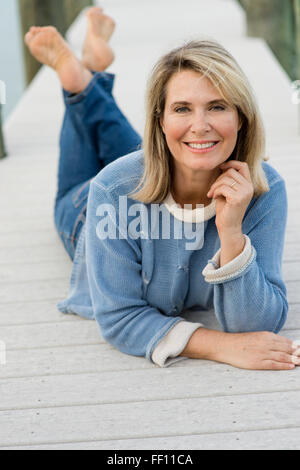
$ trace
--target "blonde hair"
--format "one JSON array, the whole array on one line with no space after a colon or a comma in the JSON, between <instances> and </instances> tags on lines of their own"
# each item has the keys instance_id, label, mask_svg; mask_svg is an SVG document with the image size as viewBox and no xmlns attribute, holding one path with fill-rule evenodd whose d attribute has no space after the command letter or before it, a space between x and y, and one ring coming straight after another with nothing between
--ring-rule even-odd
<instances>
[{"instance_id":1,"label":"blonde hair","mask_svg":"<svg viewBox=\"0 0 300 470\"><path fill-rule=\"evenodd\" d=\"M168 83L173 75L183 70L191 70L207 77L223 96L229 104L236 107L242 125L239 131L235 148L228 160L240 160L248 164L254 189L254 198L269 190L268 182L262 167L262 161L267 159L265 155L265 133L259 110L254 96L247 78L235 59L223 46L216 42L204 40L205 41L192 41L179 48L173 50L161 58L156 64L148 81L146 96L146 121L143 144L145 163L144 173L137 187L129 196L133 199L146 203L162 203L167 196L171 188L173 170L172 163L173 158L168 147L160 122L164 113Z\"/></svg>"}]
</instances>

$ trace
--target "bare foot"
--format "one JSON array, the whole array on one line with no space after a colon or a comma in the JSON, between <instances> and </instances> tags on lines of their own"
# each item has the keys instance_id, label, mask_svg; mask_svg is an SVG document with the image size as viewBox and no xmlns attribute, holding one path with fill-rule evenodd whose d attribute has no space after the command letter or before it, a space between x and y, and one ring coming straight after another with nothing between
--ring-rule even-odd
<instances>
[{"instance_id":1,"label":"bare foot","mask_svg":"<svg viewBox=\"0 0 300 470\"><path fill-rule=\"evenodd\" d=\"M74 93L79 93L84 90L92 78L92 74L88 71L73 53L63 38L55 28L51 26L47 27L31 27L29 31L25 36L25 42L33 56L40 62L51 67L57 72L62 85L65 90Z\"/></svg>"},{"instance_id":2,"label":"bare foot","mask_svg":"<svg viewBox=\"0 0 300 470\"><path fill-rule=\"evenodd\" d=\"M114 32L115 26L114 20L110 17L104 14L102 8L98 7L93 7L88 10L86 14L88 22L88 30L83 48L82 63L88 69L94 71L103 71L112 63L115 57L113 52L108 42Z\"/></svg>"}]
</instances>

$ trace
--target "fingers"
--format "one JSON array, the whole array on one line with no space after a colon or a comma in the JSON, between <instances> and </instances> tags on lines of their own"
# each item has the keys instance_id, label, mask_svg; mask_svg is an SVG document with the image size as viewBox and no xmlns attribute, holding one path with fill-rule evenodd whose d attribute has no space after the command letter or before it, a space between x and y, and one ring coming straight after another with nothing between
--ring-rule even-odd
<instances>
[{"instance_id":1,"label":"fingers","mask_svg":"<svg viewBox=\"0 0 300 470\"><path fill-rule=\"evenodd\" d=\"M279 352L271 351L269 358L270 360L275 361L281 363L288 363L296 365L300 365L300 358L294 355L283 352Z\"/></svg>"},{"instance_id":2,"label":"fingers","mask_svg":"<svg viewBox=\"0 0 300 470\"><path fill-rule=\"evenodd\" d=\"M230 186L235 180L237 183L244 184L245 182L245 178L236 171L237 170L231 169L226 172L227 173L222 173L211 186L208 194L212 192L220 185L225 183L229 185Z\"/></svg>"},{"instance_id":3,"label":"fingers","mask_svg":"<svg viewBox=\"0 0 300 470\"><path fill-rule=\"evenodd\" d=\"M269 338L271 344L270 345L270 353L268 358L263 362L267 369L274 370L285 370L294 369L295 367L300 365L300 349L292 341L287 338L278 335L270 334L273 336Z\"/></svg>"},{"instance_id":4,"label":"fingers","mask_svg":"<svg viewBox=\"0 0 300 470\"><path fill-rule=\"evenodd\" d=\"M239 191L241 194L241 189L244 197L252 197L254 192L250 174L249 175L245 173L243 174L236 169L231 167L224 167L223 169L221 164L222 169L227 170L223 173L222 173L212 185L207 195L209 197L213 196L215 198L215 194L214 194L216 190L227 186L234 191L232 194L233 195ZM232 187L231 186L234 182L238 183ZM241 163L240 161L236 163ZM247 171L249 172L249 168ZM246 176L243 175L246 174ZM220 194L220 192L217 193Z\"/></svg>"},{"instance_id":5,"label":"fingers","mask_svg":"<svg viewBox=\"0 0 300 470\"><path fill-rule=\"evenodd\" d=\"M295 352L298 350L294 348L291 341L287 340L288 341L273 341L271 345L271 350L274 351L283 352L288 354L297 356L299 354Z\"/></svg>"},{"instance_id":6,"label":"fingers","mask_svg":"<svg viewBox=\"0 0 300 470\"><path fill-rule=\"evenodd\" d=\"M234 160L230 160L230 161L224 163L220 165L220 167L222 170L226 170L230 168L234 168L236 170L245 178L250 182L251 181L251 177L249 167L247 163Z\"/></svg>"},{"instance_id":7,"label":"fingers","mask_svg":"<svg viewBox=\"0 0 300 470\"><path fill-rule=\"evenodd\" d=\"M280 362L269 360L265 360L267 361L264 361L263 369L266 370L291 370L295 368L296 367L295 364L291 363L284 362Z\"/></svg>"},{"instance_id":8,"label":"fingers","mask_svg":"<svg viewBox=\"0 0 300 470\"><path fill-rule=\"evenodd\" d=\"M298 356L300 355L300 341L294 341L282 336L273 333L269 333L269 335L270 335L268 339L272 342L272 347L271 349L275 351L283 351L293 355Z\"/></svg>"},{"instance_id":9,"label":"fingers","mask_svg":"<svg viewBox=\"0 0 300 470\"><path fill-rule=\"evenodd\" d=\"M235 179L232 177L223 176L223 178L216 181L211 187L207 195L209 198L211 194L212 196L218 187L219 188L223 186L224 185L229 187L230 189L233 182L236 181L237 184L233 187L232 186L232 190L236 191L239 184L239 182L237 178Z\"/></svg>"},{"instance_id":10,"label":"fingers","mask_svg":"<svg viewBox=\"0 0 300 470\"><path fill-rule=\"evenodd\" d=\"M225 197L228 201L230 201L234 199L236 195L236 192L233 187L232 189L231 187L224 184L223 184L219 186L211 193L211 192L208 193L208 197L210 197L209 193L210 194L211 194L213 199L215 199L220 196L221 196Z\"/></svg>"},{"instance_id":11,"label":"fingers","mask_svg":"<svg viewBox=\"0 0 300 470\"><path fill-rule=\"evenodd\" d=\"M292 342L293 346L294 347L296 348L294 349L299 348L300 348L300 340L296 340Z\"/></svg>"},{"instance_id":12,"label":"fingers","mask_svg":"<svg viewBox=\"0 0 300 470\"><path fill-rule=\"evenodd\" d=\"M262 360L262 368L266 370L291 370L300 365L300 348L292 342L293 341L285 337L269 332L263 332L265 340L268 345L268 350L264 360Z\"/></svg>"}]
</instances>

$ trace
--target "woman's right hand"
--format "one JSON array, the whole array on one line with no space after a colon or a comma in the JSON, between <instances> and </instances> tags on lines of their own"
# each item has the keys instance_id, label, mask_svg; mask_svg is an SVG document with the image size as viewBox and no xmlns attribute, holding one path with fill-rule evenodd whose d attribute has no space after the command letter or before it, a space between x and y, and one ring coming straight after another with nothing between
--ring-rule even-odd
<instances>
[{"instance_id":1,"label":"woman's right hand","mask_svg":"<svg viewBox=\"0 0 300 470\"><path fill-rule=\"evenodd\" d=\"M264 331L265 332L235 333L224 333L216 351L211 353L211 359L220 362L226 363L236 367L244 369L265 370L288 370L293 369L296 365L300 365L300 351L299 346L293 346L293 342L286 338L273 333Z\"/></svg>"}]
</instances>

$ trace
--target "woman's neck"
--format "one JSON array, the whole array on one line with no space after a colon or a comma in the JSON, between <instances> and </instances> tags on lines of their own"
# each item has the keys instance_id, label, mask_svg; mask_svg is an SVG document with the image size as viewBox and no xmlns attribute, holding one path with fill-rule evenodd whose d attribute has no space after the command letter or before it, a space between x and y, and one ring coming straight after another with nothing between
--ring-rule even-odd
<instances>
[{"instance_id":1,"label":"woman's neck","mask_svg":"<svg viewBox=\"0 0 300 470\"><path fill-rule=\"evenodd\" d=\"M217 168L216 171L211 172L208 177L207 172L200 176L195 179L195 175L191 175L190 178L179 173L175 173L173 179L173 183L171 189L171 193L175 202L179 204L183 209L185 204L191 204L193 209L197 208L196 204L200 204L206 206L211 204L212 200L206 196L211 186L221 173L221 170Z\"/></svg>"}]
</instances>

